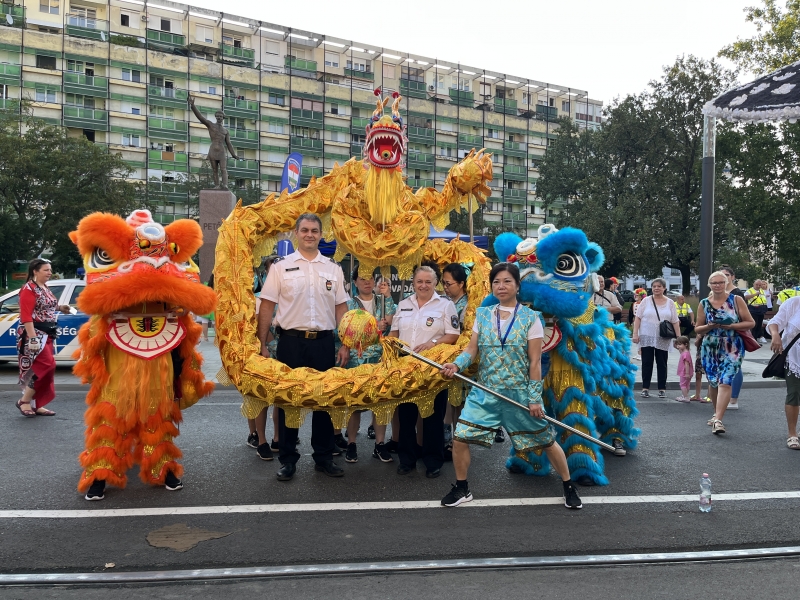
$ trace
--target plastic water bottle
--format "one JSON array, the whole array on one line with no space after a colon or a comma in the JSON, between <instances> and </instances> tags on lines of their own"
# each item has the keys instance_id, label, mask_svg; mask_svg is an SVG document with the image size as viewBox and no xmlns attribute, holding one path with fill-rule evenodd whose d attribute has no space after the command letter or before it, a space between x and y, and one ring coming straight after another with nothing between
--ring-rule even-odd
<instances>
[{"instance_id":1,"label":"plastic water bottle","mask_svg":"<svg viewBox=\"0 0 800 600\"><path fill-rule=\"evenodd\" d=\"M701 512L710 512L712 507L711 488L711 482L708 473L703 473L700 483L700 490L699 507Z\"/></svg>"}]
</instances>

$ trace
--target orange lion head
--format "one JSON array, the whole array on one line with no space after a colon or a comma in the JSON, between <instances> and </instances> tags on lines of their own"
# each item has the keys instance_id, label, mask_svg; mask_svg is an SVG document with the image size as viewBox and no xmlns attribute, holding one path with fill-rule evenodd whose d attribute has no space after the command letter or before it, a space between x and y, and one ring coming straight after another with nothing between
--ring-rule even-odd
<instances>
[{"instance_id":1,"label":"orange lion head","mask_svg":"<svg viewBox=\"0 0 800 600\"><path fill-rule=\"evenodd\" d=\"M202 233L199 225L194 221L186 219L178 220L166 226L154 222L149 210L136 210L126 219L107 213L92 213L81 220L76 231L70 232L70 238L78 248L84 260L87 286L78 299L78 307L87 314L108 314L147 302L160 302L182 307L196 314L207 314L215 309L216 295L212 289L200 283L198 266L190 258L202 246Z\"/></svg>"}]
</instances>

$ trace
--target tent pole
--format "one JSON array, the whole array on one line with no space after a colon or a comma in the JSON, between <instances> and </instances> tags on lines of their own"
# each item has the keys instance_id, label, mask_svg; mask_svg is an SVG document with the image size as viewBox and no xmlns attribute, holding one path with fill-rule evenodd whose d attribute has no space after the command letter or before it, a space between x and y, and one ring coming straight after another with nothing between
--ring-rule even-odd
<instances>
[{"instance_id":1,"label":"tent pole","mask_svg":"<svg viewBox=\"0 0 800 600\"><path fill-rule=\"evenodd\" d=\"M716 118L705 114L704 119L703 138L702 180L701 220L699 277L698 288L700 299L709 295L708 279L713 271L714 198L715 166Z\"/></svg>"}]
</instances>

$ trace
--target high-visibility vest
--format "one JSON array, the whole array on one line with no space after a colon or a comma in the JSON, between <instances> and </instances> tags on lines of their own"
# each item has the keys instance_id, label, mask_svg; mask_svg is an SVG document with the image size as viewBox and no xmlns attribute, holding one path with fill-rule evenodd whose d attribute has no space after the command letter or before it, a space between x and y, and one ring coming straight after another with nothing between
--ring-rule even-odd
<instances>
[{"instance_id":1,"label":"high-visibility vest","mask_svg":"<svg viewBox=\"0 0 800 600\"><path fill-rule=\"evenodd\" d=\"M762 306L766 305L766 297L763 290L757 290L754 288L749 288L746 293L752 297L747 300L747 304L751 306Z\"/></svg>"},{"instance_id":2,"label":"high-visibility vest","mask_svg":"<svg viewBox=\"0 0 800 600\"><path fill-rule=\"evenodd\" d=\"M685 303L681 306L675 302L677 313L679 318L682 317L687 317L691 311L691 306L687 303Z\"/></svg>"},{"instance_id":3,"label":"high-visibility vest","mask_svg":"<svg viewBox=\"0 0 800 600\"><path fill-rule=\"evenodd\" d=\"M800 290L796 287L794 288L789 288L781 291L778 295L778 299L779 303L784 302L790 298L800 294Z\"/></svg>"}]
</instances>

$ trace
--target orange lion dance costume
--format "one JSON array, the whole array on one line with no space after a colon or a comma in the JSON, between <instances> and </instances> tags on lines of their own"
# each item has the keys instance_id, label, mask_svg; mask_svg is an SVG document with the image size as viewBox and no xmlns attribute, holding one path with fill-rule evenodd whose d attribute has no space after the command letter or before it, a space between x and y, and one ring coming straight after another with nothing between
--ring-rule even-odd
<instances>
[{"instance_id":1,"label":"orange lion dance costume","mask_svg":"<svg viewBox=\"0 0 800 600\"><path fill-rule=\"evenodd\" d=\"M80 309L92 317L79 331L80 349L76 351L74 373L92 385L87 396L85 449L78 458L84 469L77 487L90 500L102 500L106 483L123 489L127 483L126 471L139 462L141 481L154 485L164 485L170 490L180 489L183 467L176 461L183 455L172 440L179 435L178 426L182 419L182 411L213 391L214 384L205 380L200 368L203 359L194 349L202 330L189 313L206 314L215 309L216 296L213 290L200 283L198 268L190 258L202 245L201 227L192 220L178 220L165 227L153 221L149 210L137 210L126 219L107 213L94 213L82 219L70 237L83 255L87 285L77 301Z\"/></svg>"}]
</instances>

